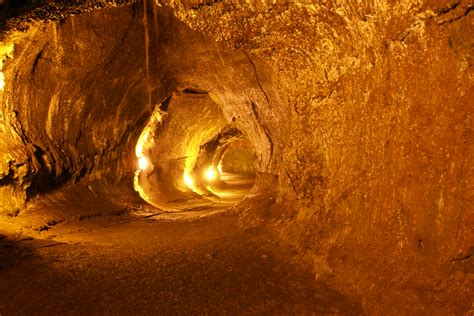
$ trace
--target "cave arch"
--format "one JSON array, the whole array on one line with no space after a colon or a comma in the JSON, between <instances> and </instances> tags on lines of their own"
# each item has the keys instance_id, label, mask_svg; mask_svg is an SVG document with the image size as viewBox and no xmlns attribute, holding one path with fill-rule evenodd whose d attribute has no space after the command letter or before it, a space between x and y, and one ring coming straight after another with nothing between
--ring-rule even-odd
<instances>
[{"instance_id":1,"label":"cave arch","mask_svg":"<svg viewBox=\"0 0 474 316\"><path fill-rule=\"evenodd\" d=\"M94 182L92 186L110 186L115 191L124 191L128 197L133 191L132 181L137 165L135 146L146 124L153 118L157 104L166 107L170 106L169 98L192 97L199 100L205 91L207 100L219 108L226 123L231 123L244 134L255 150L257 173L277 176L285 144L284 136L289 124L285 118L289 114L277 79L265 63L241 51L217 43L190 29L175 17L171 9L164 7L148 10L147 18L150 29L143 29L143 4L133 4L120 7L92 11L44 25L33 25L25 32L16 33L11 40L15 47L12 58L6 60L3 71L6 79L3 94L3 125L2 136L6 144L0 144L2 153L9 153L8 164L2 166L2 174L12 175L11 180L0 188L2 199L12 199L11 208L18 208L25 200L25 191L30 199L76 183ZM146 36L149 40L147 53L143 40ZM144 62L148 53L149 62Z\"/></svg>"},{"instance_id":2,"label":"cave arch","mask_svg":"<svg viewBox=\"0 0 474 316\"><path fill-rule=\"evenodd\" d=\"M161 104L157 106L148 123L143 130L136 145L136 154L138 161L134 182L134 188L147 203L168 211L188 209L209 205L220 206L224 203L238 201L252 188L255 177L256 155L248 140L230 119L226 118L220 106L214 103L207 93L186 88L175 92ZM224 157L230 151L234 151L233 156L224 161Z\"/></svg>"}]
</instances>

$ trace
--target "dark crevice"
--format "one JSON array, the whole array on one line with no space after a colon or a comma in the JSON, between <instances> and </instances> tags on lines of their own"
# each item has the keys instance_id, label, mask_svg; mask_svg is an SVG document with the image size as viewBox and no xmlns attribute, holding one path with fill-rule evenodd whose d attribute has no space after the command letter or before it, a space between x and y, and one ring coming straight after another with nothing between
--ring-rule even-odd
<instances>
[{"instance_id":1,"label":"dark crevice","mask_svg":"<svg viewBox=\"0 0 474 316\"><path fill-rule=\"evenodd\" d=\"M474 246L471 246L467 252L466 254L458 256L458 257L451 259L451 262L460 262L468 260L474 257Z\"/></svg>"},{"instance_id":2,"label":"dark crevice","mask_svg":"<svg viewBox=\"0 0 474 316\"><path fill-rule=\"evenodd\" d=\"M31 71L31 75L33 76L40 60L41 58L42 60L42 56L45 48L44 46L39 53L37 55L33 63L33 66Z\"/></svg>"},{"instance_id":3,"label":"dark crevice","mask_svg":"<svg viewBox=\"0 0 474 316\"><path fill-rule=\"evenodd\" d=\"M448 23L452 23L457 21L467 16L468 16L469 13L474 10L474 4L469 4L463 14L457 16L453 18L440 22L439 25L442 25Z\"/></svg>"},{"instance_id":4,"label":"dark crevice","mask_svg":"<svg viewBox=\"0 0 474 316\"><path fill-rule=\"evenodd\" d=\"M472 255L468 255L461 257L450 260L453 262L460 261L464 261L472 258Z\"/></svg>"},{"instance_id":5,"label":"dark crevice","mask_svg":"<svg viewBox=\"0 0 474 316\"><path fill-rule=\"evenodd\" d=\"M83 134L83 130L87 129L85 128L80 128L78 134L78 135L75 141L75 147L77 148L81 139Z\"/></svg>"},{"instance_id":6,"label":"dark crevice","mask_svg":"<svg viewBox=\"0 0 474 316\"><path fill-rule=\"evenodd\" d=\"M82 221L97 217L101 217L102 215L102 213L98 212L91 214L84 214L79 216L79 221Z\"/></svg>"},{"instance_id":7,"label":"dark crevice","mask_svg":"<svg viewBox=\"0 0 474 316\"><path fill-rule=\"evenodd\" d=\"M168 111L169 104L171 100L171 96L168 97L161 103L160 108L161 111L166 112Z\"/></svg>"},{"instance_id":8,"label":"dark crevice","mask_svg":"<svg viewBox=\"0 0 474 316\"><path fill-rule=\"evenodd\" d=\"M15 181L15 173L12 167L12 162L9 162L9 166L8 173L0 178L0 187L2 186L9 185L13 184Z\"/></svg>"},{"instance_id":9,"label":"dark crevice","mask_svg":"<svg viewBox=\"0 0 474 316\"><path fill-rule=\"evenodd\" d=\"M23 125L20 119L20 114L18 111L14 110L13 111L13 112L15 116L16 122L18 124L18 128L16 125L17 124L11 124L11 127L20 138L24 145L29 146L27 145L31 143L27 135L24 130Z\"/></svg>"},{"instance_id":10,"label":"dark crevice","mask_svg":"<svg viewBox=\"0 0 474 316\"><path fill-rule=\"evenodd\" d=\"M438 11L438 15L442 15L447 13L455 9L459 6L460 2L455 2L446 7L440 8Z\"/></svg>"},{"instance_id":11,"label":"dark crevice","mask_svg":"<svg viewBox=\"0 0 474 316\"><path fill-rule=\"evenodd\" d=\"M419 239L417 245L418 243L418 248L424 248L425 247L424 242L422 239Z\"/></svg>"},{"instance_id":12,"label":"dark crevice","mask_svg":"<svg viewBox=\"0 0 474 316\"><path fill-rule=\"evenodd\" d=\"M43 157L45 154L43 150L35 145L35 150L34 155L37 160L39 165L38 169L40 169L35 173L30 173L30 184L26 191L26 201L28 201L32 198L37 195L51 192L59 188L69 181L73 176L73 172L67 168L63 168L59 174L55 168L50 169L45 162Z\"/></svg>"},{"instance_id":13,"label":"dark crevice","mask_svg":"<svg viewBox=\"0 0 474 316\"><path fill-rule=\"evenodd\" d=\"M183 93L190 94L194 94L207 95L208 93L207 91L195 88L186 88L181 91Z\"/></svg>"}]
</instances>

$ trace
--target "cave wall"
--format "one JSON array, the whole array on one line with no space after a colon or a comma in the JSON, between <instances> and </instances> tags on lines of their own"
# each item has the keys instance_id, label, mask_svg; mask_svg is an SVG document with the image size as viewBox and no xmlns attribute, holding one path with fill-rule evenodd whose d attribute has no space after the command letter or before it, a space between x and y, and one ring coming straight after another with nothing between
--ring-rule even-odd
<instances>
[{"instance_id":1,"label":"cave wall","mask_svg":"<svg viewBox=\"0 0 474 316\"><path fill-rule=\"evenodd\" d=\"M15 45L11 58L5 58L3 70L6 83L2 96L2 141L0 151L3 156L1 168L2 184L0 188L2 204L1 211L14 215L24 206L24 202L39 194L44 194L68 184L76 183L84 177L101 178L107 176L111 178L131 177L136 166L130 159L133 153L133 141L140 135L138 127L144 125L152 109L147 101L144 54L145 48L143 44L144 32L141 12L137 7L126 8L116 8L90 12L59 21L29 23L27 31L10 34L3 42ZM162 93L162 88L158 83L155 87L157 94Z\"/></svg>"},{"instance_id":2,"label":"cave wall","mask_svg":"<svg viewBox=\"0 0 474 316\"><path fill-rule=\"evenodd\" d=\"M271 3L254 1L238 4L223 2L205 3L201 1L166 1L176 9L176 15L190 26L231 47L240 49L271 64L288 95L292 111L292 130L283 165L279 172L279 205L273 207L273 213L262 212L263 221L272 221L281 239L294 245L299 259L313 266L319 279L329 279L343 290L363 296L365 310L380 314L390 306L393 314L416 313L462 313L472 308L474 232L473 102L474 98L472 64L473 42L473 6L467 1L418 1L390 2L322 1L318 3L280 1ZM244 219L250 226L262 218L248 219Z\"/></svg>"},{"instance_id":3,"label":"cave wall","mask_svg":"<svg viewBox=\"0 0 474 316\"><path fill-rule=\"evenodd\" d=\"M6 82L2 98L0 191L3 210L15 212L26 197L80 180L87 174L95 178L129 176L135 168L133 145L153 108L177 89L191 87L206 91L255 147L258 160L256 191L275 186L279 202L246 203L241 222L248 226L264 222L284 242L294 245L296 261L313 267L316 276L349 295L358 296L369 313L382 314L388 309L394 314L419 313L465 314L472 306L474 223L474 191L472 123L474 93L472 88L473 6L466 1L384 1L356 3L352 1L322 1L317 4L284 1L235 3L184 1L159 1L174 8L160 7L158 31L150 36L161 45L151 45L152 102L148 105L144 65L143 27L140 7L117 9L111 15L104 9L56 22L31 24L28 31L16 39L14 56L2 64ZM150 15L149 25L154 26L154 17Z\"/></svg>"},{"instance_id":4,"label":"cave wall","mask_svg":"<svg viewBox=\"0 0 474 316\"><path fill-rule=\"evenodd\" d=\"M243 139L231 143L226 149L220 160L221 168L223 172L240 173L251 173L255 172L255 156L253 148L250 147L247 140Z\"/></svg>"},{"instance_id":5,"label":"cave wall","mask_svg":"<svg viewBox=\"0 0 474 316\"><path fill-rule=\"evenodd\" d=\"M228 121L234 122L235 126L249 139L256 151L258 168L259 173L278 174L283 158L283 149L286 143L286 138L291 123L287 120L290 111L286 97L286 92L279 82L273 69L265 62L257 57L215 41L212 37L192 29L174 16L174 12L168 7L162 6L160 11L158 39L161 44L157 53L161 81L167 85L174 85L177 90L191 88L209 93L210 98L222 109Z\"/></svg>"}]
</instances>

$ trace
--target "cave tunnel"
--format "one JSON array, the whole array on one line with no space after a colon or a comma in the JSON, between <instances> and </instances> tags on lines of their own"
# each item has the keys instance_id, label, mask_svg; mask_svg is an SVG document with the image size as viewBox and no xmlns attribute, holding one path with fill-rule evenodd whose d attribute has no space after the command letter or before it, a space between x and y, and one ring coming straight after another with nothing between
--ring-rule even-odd
<instances>
[{"instance_id":1,"label":"cave tunnel","mask_svg":"<svg viewBox=\"0 0 474 316\"><path fill-rule=\"evenodd\" d=\"M319 2L259 1L144 0L100 1L0 1L0 315L115 314L150 314L473 315L474 202L473 79L473 4L468 1L447 2L431 0L359 3L344 0Z\"/></svg>"},{"instance_id":2,"label":"cave tunnel","mask_svg":"<svg viewBox=\"0 0 474 316\"><path fill-rule=\"evenodd\" d=\"M232 201L236 202L244 197L252 188L256 175L257 154L251 143L236 126L234 122L226 118L222 110L207 93L187 88L183 91L174 93L161 104L152 115L150 121L143 130L135 147L138 164L134 183L135 189L147 203L161 209L171 211L200 208L207 206L219 207Z\"/></svg>"}]
</instances>

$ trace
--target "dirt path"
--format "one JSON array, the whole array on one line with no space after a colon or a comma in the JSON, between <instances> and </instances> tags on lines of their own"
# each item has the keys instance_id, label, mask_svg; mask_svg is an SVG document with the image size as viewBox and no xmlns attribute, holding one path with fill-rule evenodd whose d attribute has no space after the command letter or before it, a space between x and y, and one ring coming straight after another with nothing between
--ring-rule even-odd
<instances>
[{"instance_id":1,"label":"dirt path","mask_svg":"<svg viewBox=\"0 0 474 316\"><path fill-rule=\"evenodd\" d=\"M0 315L36 315L153 314L299 314L303 313L322 314L360 314L360 306L352 303L337 292L316 284L311 273L299 270L286 262L290 251L267 239L258 231L242 232L238 229L235 215L226 214L195 220L168 221L157 219L137 219L106 225L82 232L75 231L65 226L57 228L55 240L13 240L4 237L0 244L0 261Z\"/></svg>"}]
</instances>

